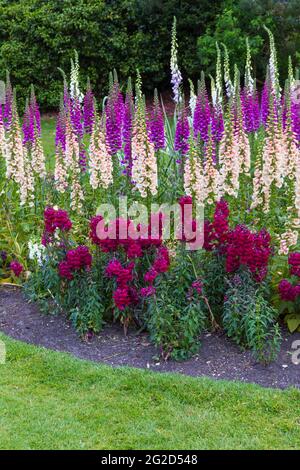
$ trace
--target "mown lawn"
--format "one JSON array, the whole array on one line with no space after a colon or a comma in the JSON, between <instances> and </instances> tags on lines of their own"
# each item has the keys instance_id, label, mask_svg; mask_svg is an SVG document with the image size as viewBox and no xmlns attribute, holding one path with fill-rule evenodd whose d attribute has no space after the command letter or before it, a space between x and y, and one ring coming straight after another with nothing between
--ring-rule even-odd
<instances>
[{"instance_id":1,"label":"mown lawn","mask_svg":"<svg viewBox=\"0 0 300 470\"><path fill-rule=\"evenodd\" d=\"M155 373L128 368L116 369L79 360L65 354L50 351L12 340L0 333L0 339L5 342L7 350L7 362L0 366L0 449L202 449L295 449L300 447L300 417L299 410L300 390L277 391L248 384L217 382L207 379L196 379L178 375Z\"/></svg>"}]
</instances>

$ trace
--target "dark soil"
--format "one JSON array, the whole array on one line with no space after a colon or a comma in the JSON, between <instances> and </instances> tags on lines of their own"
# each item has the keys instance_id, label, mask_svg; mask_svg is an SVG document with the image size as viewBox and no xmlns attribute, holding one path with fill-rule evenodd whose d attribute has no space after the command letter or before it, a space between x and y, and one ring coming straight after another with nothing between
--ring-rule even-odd
<instances>
[{"instance_id":1,"label":"dark soil","mask_svg":"<svg viewBox=\"0 0 300 470\"><path fill-rule=\"evenodd\" d=\"M159 359L158 352L150 342L146 333L138 334L133 330L129 331L128 337L124 337L123 330L119 325L107 325L100 334L93 337L89 342L85 342L80 339L67 319L63 316L42 315L36 305L28 304L24 298L21 291L13 288L0 288L0 330L13 338L54 350L68 352L77 357L116 366L129 366L154 370L161 372L175 372L193 376L205 376L217 379L228 379L256 383L266 387L285 388L291 386L300 387L300 365L293 364L291 359L292 349L292 342L300 339L300 333L291 335L284 329L282 347L277 361L267 366L262 365L254 362L249 351L242 351L222 334L204 334L202 340L202 346L198 354L186 362L165 361Z\"/></svg>"}]
</instances>

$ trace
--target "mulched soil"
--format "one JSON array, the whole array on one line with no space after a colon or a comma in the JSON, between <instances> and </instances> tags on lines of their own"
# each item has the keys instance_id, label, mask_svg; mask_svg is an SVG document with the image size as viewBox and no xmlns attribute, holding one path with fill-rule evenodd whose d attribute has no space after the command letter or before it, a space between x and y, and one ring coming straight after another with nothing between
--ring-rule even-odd
<instances>
[{"instance_id":1,"label":"mulched soil","mask_svg":"<svg viewBox=\"0 0 300 470\"><path fill-rule=\"evenodd\" d=\"M256 383L265 387L284 388L291 386L300 387L300 365L294 365L291 360L292 342L300 339L300 333L291 335L284 329L282 347L277 361L267 366L255 363L248 351L241 351L222 334L204 334L202 340L202 347L197 355L185 362L163 361L158 358L158 352L150 342L146 333L136 335L134 330L129 331L128 337L124 337L122 328L117 325L107 325L99 335L93 337L90 342L85 342L80 339L67 319L63 316L54 316L41 314L37 306L26 302L20 290L1 287L0 292L0 330L13 338L54 350L67 352L77 357L114 366L128 366L147 369L162 372L175 372L193 376L205 376L217 379L228 379Z\"/></svg>"}]
</instances>

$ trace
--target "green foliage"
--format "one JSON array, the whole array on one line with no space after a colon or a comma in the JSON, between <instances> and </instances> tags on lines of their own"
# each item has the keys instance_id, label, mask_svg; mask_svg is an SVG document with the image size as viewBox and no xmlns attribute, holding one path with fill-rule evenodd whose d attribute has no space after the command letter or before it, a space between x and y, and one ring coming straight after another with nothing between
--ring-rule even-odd
<instances>
[{"instance_id":1,"label":"green foliage","mask_svg":"<svg viewBox=\"0 0 300 470\"><path fill-rule=\"evenodd\" d=\"M226 287L226 277L224 257L216 253L209 252L205 252L202 254L201 273L201 277L203 280L204 292L209 302L213 314L217 321L221 320L223 309L224 299Z\"/></svg>"},{"instance_id":2,"label":"green foliage","mask_svg":"<svg viewBox=\"0 0 300 470\"><path fill-rule=\"evenodd\" d=\"M108 74L115 67L118 71L121 80L133 73L139 68L146 88L152 90L154 86L164 87L169 85L170 39L170 32L174 14L178 19L178 30L180 63L186 76L198 77L199 63L196 53L196 38L204 33L205 27L212 22L222 3L221 0L212 3L207 0L186 1L168 0L164 2L153 0L117 0L113 1L93 0L50 0L46 2L39 0L24 0L14 2L4 0L0 2L0 62L3 78L7 68L11 71L12 82L16 85L18 95L24 100L30 86L34 82L38 99L43 109L56 108L61 87L61 75L57 67L68 70L74 49L80 52L80 61L84 74L81 78L84 86L88 75L96 92L103 95L106 90Z\"/></svg>"},{"instance_id":3,"label":"green foliage","mask_svg":"<svg viewBox=\"0 0 300 470\"><path fill-rule=\"evenodd\" d=\"M166 274L163 280L161 280L157 287L156 296L149 299L148 312L146 318L146 324L155 345L160 348L165 359L171 357L177 360L185 360L198 351L200 343L199 338L200 334L207 324L208 313L207 308L200 295L191 289L192 282L197 278L195 268L197 253L194 253L194 259L184 251L178 253L176 259L176 264L170 272Z\"/></svg>"},{"instance_id":4,"label":"green foliage","mask_svg":"<svg viewBox=\"0 0 300 470\"><path fill-rule=\"evenodd\" d=\"M202 67L209 73L214 73L214 67L216 55L216 42L225 44L230 52L230 65L236 64L240 70L244 70L246 59L246 38L248 38L254 63L254 74L260 83L264 80L269 51L265 46L267 37L262 25L265 25L272 30L278 50L279 68L285 76L288 62L288 56L291 55L295 64L299 66L299 53L300 43L299 26L300 4L298 0L291 0L286 2L274 0L226 0L221 14L217 15L215 23L207 27L205 34L199 37L197 42L199 59Z\"/></svg>"},{"instance_id":5,"label":"green foliage","mask_svg":"<svg viewBox=\"0 0 300 470\"><path fill-rule=\"evenodd\" d=\"M60 250L54 247L47 247L46 252L40 264L33 270L24 286L25 294L29 300L38 303L41 310L45 313L59 314L64 313L69 317L78 333L82 336L90 331L99 332L103 325L105 312L108 307L107 300L110 296L107 293L105 286L105 278L103 274L104 268L104 260L105 256L101 257L98 252L95 256L96 262L90 270L81 271L74 274L73 279L69 281L63 280L59 275L58 264L65 257L64 250Z\"/></svg>"},{"instance_id":6,"label":"green foliage","mask_svg":"<svg viewBox=\"0 0 300 470\"><path fill-rule=\"evenodd\" d=\"M228 287L226 291L226 299L224 303L223 318L223 325L227 335L235 341L238 345L250 348L255 358L261 362L269 362L275 359L280 347L281 336L279 326L276 322L278 314L274 308L264 299L262 289L253 280L250 274L246 271L241 271L228 281Z\"/></svg>"}]
</instances>

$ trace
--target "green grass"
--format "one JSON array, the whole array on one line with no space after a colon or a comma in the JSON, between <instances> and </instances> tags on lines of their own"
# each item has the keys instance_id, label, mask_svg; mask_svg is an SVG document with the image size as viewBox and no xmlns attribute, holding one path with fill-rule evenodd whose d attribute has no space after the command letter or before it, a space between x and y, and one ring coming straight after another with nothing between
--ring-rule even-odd
<instances>
[{"instance_id":1,"label":"green grass","mask_svg":"<svg viewBox=\"0 0 300 470\"><path fill-rule=\"evenodd\" d=\"M300 447L299 390L277 391L247 384L212 381L208 379L196 379L178 375L155 373L127 368L116 369L75 359L68 355L54 352L21 343L0 335L7 348L7 363L0 366L0 449L195 449L295 449Z\"/></svg>"}]
</instances>

